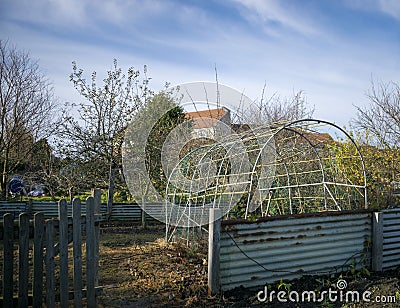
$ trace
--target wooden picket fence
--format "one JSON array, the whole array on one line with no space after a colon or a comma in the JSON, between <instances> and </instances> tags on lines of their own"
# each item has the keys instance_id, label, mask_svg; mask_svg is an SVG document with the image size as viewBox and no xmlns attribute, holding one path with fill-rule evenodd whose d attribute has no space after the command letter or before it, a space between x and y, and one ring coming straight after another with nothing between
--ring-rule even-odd
<instances>
[{"instance_id":1,"label":"wooden picket fence","mask_svg":"<svg viewBox=\"0 0 400 308\"><path fill-rule=\"evenodd\" d=\"M61 307L69 307L69 301L73 299L73 307L82 307L84 297L88 307L97 307L97 296L100 291L98 284L99 236L99 214L100 196L99 191L94 191L93 196L86 199L86 215L81 214L81 202L78 198L73 201L72 217L68 217L67 204L66 200L61 200L58 205L58 218L45 219L43 213L36 213L31 221L28 213L22 213L16 222L12 213L3 215L3 224L0 230L3 247L2 292L1 303L3 307L26 307L30 305L34 307L54 307L56 302ZM14 264L18 264L18 293L14 294ZM72 242L72 270L69 269L69 246ZM86 255L82 254L82 247L86 245ZM14 251L14 244L18 244L18 251ZM84 234L86 241L82 241ZM84 280L84 267L86 274ZM70 282L69 276L73 277Z\"/></svg>"}]
</instances>

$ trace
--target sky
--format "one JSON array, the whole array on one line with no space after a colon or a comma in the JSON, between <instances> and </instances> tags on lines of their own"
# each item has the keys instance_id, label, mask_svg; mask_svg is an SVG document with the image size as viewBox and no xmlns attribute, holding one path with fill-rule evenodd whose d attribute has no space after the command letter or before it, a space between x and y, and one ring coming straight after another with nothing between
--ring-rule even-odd
<instances>
[{"instance_id":1,"label":"sky","mask_svg":"<svg viewBox=\"0 0 400 308\"><path fill-rule=\"evenodd\" d=\"M153 89L160 90L167 81L172 85L196 81L215 81L215 68L217 69L219 82L242 92L252 99L259 99L265 83L267 96L278 95L283 99L291 97L302 89L310 107L315 109L313 117L346 126L356 115L356 106L363 107L368 105L367 93L372 83L400 82L400 0L186 0L112 0L108 1L78 0L0 0L0 38L30 53L31 58L39 60L40 67L54 85L54 92L61 102L78 102L84 100L78 94L69 80L73 61L86 72L88 79L92 71L97 71L100 76L112 67L113 59L117 59L119 65L125 69L131 66L141 70L146 64Z\"/></svg>"}]
</instances>

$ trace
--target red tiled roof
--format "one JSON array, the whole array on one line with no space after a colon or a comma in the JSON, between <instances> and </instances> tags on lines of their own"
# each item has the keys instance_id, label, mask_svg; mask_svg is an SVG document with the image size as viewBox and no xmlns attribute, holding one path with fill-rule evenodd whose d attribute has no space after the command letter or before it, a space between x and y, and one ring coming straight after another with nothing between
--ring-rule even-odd
<instances>
[{"instance_id":1,"label":"red tiled roof","mask_svg":"<svg viewBox=\"0 0 400 308\"><path fill-rule=\"evenodd\" d=\"M315 144L320 143L329 144L334 143L334 140L330 134L326 133L319 133L306 132L302 133L302 135L315 145Z\"/></svg>"},{"instance_id":2,"label":"red tiled roof","mask_svg":"<svg viewBox=\"0 0 400 308\"><path fill-rule=\"evenodd\" d=\"M193 121L193 128L195 129L206 128L215 126L215 123L228 113L228 111L224 108L217 108L219 109L202 110L191 112L187 112L185 117L188 119L192 119Z\"/></svg>"}]
</instances>

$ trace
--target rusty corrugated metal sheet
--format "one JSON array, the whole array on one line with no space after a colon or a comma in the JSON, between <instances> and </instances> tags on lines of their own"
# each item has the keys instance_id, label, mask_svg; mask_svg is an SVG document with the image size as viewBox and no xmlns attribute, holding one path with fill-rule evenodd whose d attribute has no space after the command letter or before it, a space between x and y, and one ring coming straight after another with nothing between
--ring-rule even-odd
<instances>
[{"instance_id":1,"label":"rusty corrugated metal sheet","mask_svg":"<svg viewBox=\"0 0 400 308\"><path fill-rule=\"evenodd\" d=\"M220 281L222 290L228 290L238 286L251 287L256 287L284 279L294 279L303 275L318 274L345 270L356 260L359 268L363 266L363 260L369 262L370 256L370 250L366 249L371 238L371 213L363 212L360 213L325 215L279 219L275 218L270 221L266 221L250 223L223 223L221 227L220 258Z\"/></svg>"},{"instance_id":2,"label":"rusty corrugated metal sheet","mask_svg":"<svg viewBox=\"0 0 400 308\"><path fill-rule=\"evenodd\" d=\"M400 208L393 209L381 211L383 212L383 256L382 254L383 261L382 268L385 269L396 267L400 265Z\"/></svg>"}]
</instances>

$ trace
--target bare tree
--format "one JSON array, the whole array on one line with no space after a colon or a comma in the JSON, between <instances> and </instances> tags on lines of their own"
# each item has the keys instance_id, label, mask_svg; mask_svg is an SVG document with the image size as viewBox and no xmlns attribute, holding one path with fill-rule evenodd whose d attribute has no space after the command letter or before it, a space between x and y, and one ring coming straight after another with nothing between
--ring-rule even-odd
<instances>
[{"instance_id":1,"label":"bare tree","mask_svg":"<svg viewBox=\"0 0 400 308\"><path fill-rule=\"evenodd\" d=\"M21 162L28 159L36 140L47 138L54 133L57 127L57 115L58 106L53 94L53 90L51 84L39 68L38 62L31 59L28 53L18 50L14 47L9 45L7 41L0 40L0 150L1 170L0 185L2 197L6 197L7 182L10 175L16 171Z\"/></svg>"},{"instance_id":2,"label":"bare tree","mask_svg":"<svg viewBox=\"0 0 400 308\"><path fill-rule=\"evenodd\" d=\"M121 164L121 147L127 125L137 111L148 99L151 92L148 87L149 79L146 74L147 70L144 66L144 77L140 80L140 72L131 67L128 70L126 76L118 66L115 59L112 69L108 71L102 86L97 86L97 72L92 73L90 83L85 80L82 69L78 69L77 64L73 61L73 71L69 78L85 101L77 104L78 108L74 111L77 116L73 116L74 112L65 115L62 132L62 147L66 156L79 166L88 179L92 180L93 184L100 179L108 188L108 203L110 207L113 200L115 173ZM76 106L72 103L71 107Z\"/></svg>"},{"instance_id":3,"label":"bare tree","mask_svg":"<svg viewBox=\"0 0 400 308\"><path fill-rule=\"evenodd\" d=\"M373 142L379 147L392 149L397 148L398 150L400 139L400 84L393 82L376 84L372 82L371 90L366 94L370 101L369 106L365 108L357 107L357 116L354 122L356 127L368 133L373 138Z\"/></svg>"},{"instance_id":4,"label":"bare tree","mask_svg":"<svg viewBox=\"0 0 400 308\"><path fill-rule=\"evenodd\" d=\"M255 100L251 106L247 108L237 110L238 114L242 116L249 124L260 125L285 121L292 121L297 119L308 118L312 116L314 109L309 107L303 91L299 91L289 98L283 98L276 93L274 93L268 97L266 91L266 85L264 85L262 92L261 99Z\"/></svg>"},{"instance_id":5,"label":"bare tree","mask_svg":"<svg viewBox=\"0 0 400 308\"><path fill-rule=\"evenodd\" d=\"M383 207L394 204L391 194L391 185L393 181L398 181L400 173L399 165L400 157L400 86L397 82L377 83L373 82L371 88L367 93L370 103L367 107L357 107L357 117L351 122L357 130L356 136L359 137L360 147L364 157L368 179L369 199L374 201L377 205Z\"/></svg>"}]
</instances>

